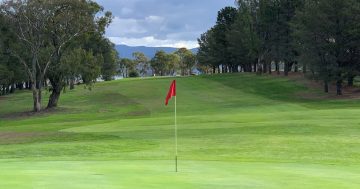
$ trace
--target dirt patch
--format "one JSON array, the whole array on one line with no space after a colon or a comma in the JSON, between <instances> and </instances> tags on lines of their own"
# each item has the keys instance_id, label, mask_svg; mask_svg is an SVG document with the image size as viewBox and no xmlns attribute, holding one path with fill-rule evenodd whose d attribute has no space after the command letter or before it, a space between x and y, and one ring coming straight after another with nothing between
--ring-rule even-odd
<instances>
[{"instance_id":1,"label":"dirt patch","mask_svg":"<svg viewBox=\"0 0 360 189\"><path fill-rule=\"evenodd\" d=\"M53 108L51 109L45 109L40 112L36 112L30 111L25 112L11 113L3 115L0 115L0 118L3 119L7 120L12 119L25 119L31 117L37 117L46 116L57 113L61 112L65 112L69 110L65 108Z\"/></svg>"},{"instance_id":2,"label":"dirt patch","mask_svg":"<svg viewBox=\"0 0 360 189\"><path fill-rule=\"evenodd\" d=\"M52 133L30 132L0 132L0 144L11 144L29 142L27 141L33 140L37 138L51 136L49 135L53 135L56 133Z\"/></svg>"},{"instance_id":3,"label":"dirt patch","mask_svg":"<svg viewBox=\"0 0 360 189\"><path fill-rule=\"evenodd\" d=\"M307 87L310 90L306 92L301 92L297 94L299 97L307 99L360 99L360 88L355 86L351 87L345 85L342 90L343 94L344 95L336 95L336 84L334 83L329 83L329 93L327 93L323 92L324 88L324 86L322 82L306 78L304 74L300 72L296 73L292 72L287 76L284 76L284 73L280 73L280 75L279 76L276 72L272 72L272 77L287 78Z\"/></svg>"}]
</instances>

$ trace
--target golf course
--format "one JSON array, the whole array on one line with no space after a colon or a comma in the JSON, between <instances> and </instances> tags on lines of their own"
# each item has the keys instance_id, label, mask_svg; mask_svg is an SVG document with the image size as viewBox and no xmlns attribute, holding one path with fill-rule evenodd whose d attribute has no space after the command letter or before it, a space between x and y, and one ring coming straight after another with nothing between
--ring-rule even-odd
<instances>
[{"instance_id":1,"label":"golf course","mask_svg":"<svg viewBox=\"0 0 360 189\"><path fill-rule=\"evenodd\" d=\"M31 91L18 91L12 95L0 97L0 188L25 189L99 188L160 189L224 189L257 188L261 189L280 188L322 188L331 189L360 188L360 99L303 98L303 93L320 94L321 89L309 88L302 84L284 77L264 76L243 73L218 75L171 78L126 79L95 84L90 91L80 84L75 90L65 92L62 96L59 107L54 110L34 114L30 113L32 100ZM174 160L174 101L170 99L168 107L163 104L170 84L175 78L177 82L178 170L175 173ZM44 104L48 99L49 93L44 91Z\"/></svg>"}]
</instances>

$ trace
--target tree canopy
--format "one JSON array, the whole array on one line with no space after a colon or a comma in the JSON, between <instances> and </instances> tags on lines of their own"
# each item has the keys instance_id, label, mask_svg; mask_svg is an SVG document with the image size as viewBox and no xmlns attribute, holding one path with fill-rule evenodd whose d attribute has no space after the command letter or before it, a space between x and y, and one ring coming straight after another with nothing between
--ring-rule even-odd
<instances>
[{"instance_id":1,"label":"tree canopy","mask_svg":"<svg viewBox=\"0 0 360 189\"><path fill-rule=\"evenodd\" d=\"M62 89L70 83L72 88L75 81L81 79L83 83L89 84L101 75L106 80L110 80L115 73L116 69L117 54L112 43L104 37L105 29L111 22L112 16L110 12L101 13L102 16L98 16L100 12L103 12L103 8L93 1L83 0L11 0L6 0L1 2L0 6L1 38L1 44L0 48L1 56L7 56L0 60L6 60L7 63L1 63L1 71L6 75L7 81L1 84L5 90L19 88L21 89L24 83L28 83L27 87L32 89L33 94L34 104L33 111L40 111L42 108L42 89L49 86L51 93L47 108L56 107Z\"/></svg>"},{"instance_id":2,"label":"tree canopy","mask_svg":"<svg viewBox=\"0 0 360 189\"><path fill-rule=\"evenodd\" d=\"M349 85L353 85L354 76L359 75L360 35L359 18L360 2L355 0L336 0L332 1L322 0L315 1L311 0L237 0L237 8L227 7L219 11L217 24L200 36L198 40L200 48L197 57L200 67L204 70L212 69L212 72L235 72L239 71L263 73L275 71L279 74L281 70L286 77L290 71L296 72L300 70L314 78L324 82L324 89L327 93L329 82L335 82L337 86L337 94L341 96L343 83L346 79Z\"/></svg>"}]
</instances>

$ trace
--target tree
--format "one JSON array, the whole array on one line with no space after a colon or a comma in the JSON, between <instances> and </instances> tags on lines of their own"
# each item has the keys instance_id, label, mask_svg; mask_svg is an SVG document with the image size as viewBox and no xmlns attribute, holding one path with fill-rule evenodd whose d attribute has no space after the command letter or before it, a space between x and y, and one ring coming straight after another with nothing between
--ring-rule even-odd
<instances>
[{"instance_id":1,"label":"tree","mask_svg":"<svg viewBox=\"0 0 360 189\"><path fill-rule=\"evenodd\" d=\"M216 25L209 29L206 33L202 34L198 40L199 45L199 49L197 57L200 65L213 66L213 70L214 74L216 70L220 65L222 68L222 72L231 71L237 71L238 65L234 64L233 61L234 59L232 55L232 52L228 50L229 43L227 39L227 33L230 29L236 18L237 12L236 8L232 7L225 7L218 12L217 20Z\"/></svg>"},{"instance_id":2,"label":"tree","mask_svg":"<svg viewBox=\"0 0 360 189\"><path fill-rule=\"evenodd\" d=\"M67 73L65 77L66 78L66 82L68 82L70 86L70 90L74 89L74 87L76 79L80 78L81 76L80 71L81 63L83 59L84 50L80 48L76 49L72 49L74 50L64 52L63 56L61 58L60 68L57 70L60 71L62 73Z\"/></svg>"},{"instance_id":3,"label":"tree","mask_svg":"<svg viewBox=\"0 0 360 189\"><path fill-rule=\"evenodd\" d=\"M172 75L176 74L178 69L179 69L180 59L180 58L177 54L171 53L166 55L166 63L165 61L166 67L166 74L168 75Z\"/></svg>"},{"instance_id":4,"label":"tree","mask_svg":"<svg viewBox=\"0 0 360 189\"><path fill-rule=\"evenodd\" d=\"M134 59L134 63L137 65L135 66L140 74L144 77L150 68L149 60L148 59L145 55L144 53L140 52L134 52L132 55Z\"/></svg>"},{"instance_id":5,"label":"tree","mask_svg":"<svg viewBox=\"0 0 360 189\"><path fill-rule=\"evenodd\" d=\"M181 71L181 75L190 75L191 73L192 68L194 67L196 62L196 58L191 51L185 48L180 48L174 53L179 56L179 66Z\"/></svg>"},{"instance_id":6,"label":"tree","mask_svg":"<svg viewBox=\"0 0 360 189\"><path fill-rule=\"evenodd\" d=\"M123 77L129 77L129 73L134 71L136 66L135 67L136 63L132 60L127 58L122 58L119 62L120 71L123 75Z\"/></svg>"},{"instance_id":7,"label":"tree","mask_svg":"<svg viewBox=\"0 0 360 189\"><path fill-rule=\"evenodd\" d=\"M102 53L101 53L104 59L104 61L102 65L101 72L102 79L106 80L104 81L109 81L113 79L113 77L116 73L116 66L118 59L118 53L115 49L114 44L113 44L107 39L102 40L104 41L104 45L102 49Z\"/></svg>"},{"instance_id":8,"label":"tree","mask_svg":"<svg viewBox=\"0 0 360 189\"><path fill-rule=\"evenodd\" d=\"M45 2L39 1L15 1L11 0L2 2L1 9L9 26L13 31L19 43L11 43L9 50L11 54L19 59L19 62L23 64L31 82L34 105L33 107L34 111L41 111L41 94L42 86L52 55L51 53L47 58L47 60L40 60L40 54L43 54L50 49L45 45L47 41L44 37L47 33L46 23L51 15L47 9ZM29 52L29 57L23 56L24 52Z\"/></svg>"},{"instance_id":9,"label":"tree","mask_svg":"<svg viewBox=\"0 0 360 189\"><path fill-rule=\"evenodd\" d=\"M197 59L199 62L199 66L202 67L211 67L212 69L212 73L215 73L219 65L218 60L217 62L216 42L214 38L214 29L212 28L203 34L202 33L200 37L198 40L199 45L199 49L197 55Z\"/></svg>"},{"instance_id":10,"label":"tree","mask_svg":"<svg viewBox=\"0 0 360 189\"><path fill-rule=\"evenodd\" d=\"M315 76L324 81L324 88L326 93L328 90L328 83L332 81L336 81L337 91L337 95L342 95L342 84L345 77L354 77L355 72L354 71L358 66L359 46L354 44L359 44L360 40L359 35L359 18L358 14L360 6L360 2L353 0L342 1L340 0L336 0L329 2L324 0L320 0L316 2L307 0L303 11L298 11L298 16L294 25L295 35L298 39L299 43L298 46L301 52L300 57L304 60L313 60L310 65L313 73Z\"/></svg>"},{"instance_id":11,"label":"tree","mask_svg":"<svg viewBox=\"0 0 360 189\"><path fill-rule=\"evenodd\" d=\"M232 52L228 50L229 43L226 37L227 32L231 30L230 29L236 18L237 12L236 8L232 7L226 7L222 9L218 12L218 13L216 25L214 27L214 36L213 36L216 44L215 49L215 56L217 60L218 64L222 66L222 72L226 72L226 70L228 70L235 71L237 66L233 64L232 60L233 60L232 56Z\"/></svg>"},{"instance_id":12,"label":"tree","mask_svg":"<svg viewBox=\"0 0 360 189\"><path fill-rule=\"evenodd\" d=\"M296 13L296 9L302 8L303 4L303 0L281 0L277 5L277 17L276 21L277 25L276 30L277 37L275 42L278 49L277 55L278 55L280 60L284 61L284 72L285 76L287 76L293 65L296 64L296 58L297 54L296 50L294 46L294 42L293 33L291 27L291 23Z\"/></svg>"},{"instance_id":13,"label":"tree","mask_svg":"<svg viewBox=\"0 0 360 189\"><path fill-rule=\"evenodd\" d=\"M109 49L113 48L112 44L107 40L102 38L105 31L105 27L111 22L111 12L106 12L103 17L97 17L96 15L104 9L96 3L91 1L79 0L80 1L67 0L53 1L49 6L51 11L53 12L53 16L50 18L49 27L52 35L48 35L50 41L49 45L54 49L53 56L51 60L51 71L47 75L52 87L50 96L47 108L51 108L56 107L62 88L64 88L67 73L60 72L61 66L61 58L64 52L70 49L78 48L80 46L88 52L94 52L92 56L97 57L96 60L103 64L102 70L104 74L105 79L110 79L115 72L115 54ZM95 48L89 48L85 46L96 41L98 42ZM93 73L97 73L97 66L91 66L87 68L94 68ZM84 78L88 79L82 81L90 84L93 79ZM88 77L89 70L85 69ZM92 73L91 78L95 77ZM95 41L90 41L91 38Z\"/></svg>"},{"instance_id":14,"label":"tree","mask_svg":"<svg viewBox=\"0 0 360 189\"><path fill-rule=\"evenodd\" d=\"M173 53L168 54L165 52L161 50L156 52L155 56L151 59L150 64L155 74L158 75L163 76L168 75L172 75L176 74L177 69L178 70L180 62L180 58L177 54Z\"/></svg>"},{"instance_id":15,"label":"tree","mask_svg":"<svg viewBox=\"0 0 360 189\"><path fill-rule=\"evenodd\" d=\"M167 66L166 66L168 58L166 53L164 51L160 50L161 51L157 51L155 55L151 60L150 64L153 69L155 74L157 75L164 76L166 73Z\"/></svg>"},{"instance_id":16,"label":"tree","mask_svg":"<svg viewBox=\"0 0 360 189\"><path fill-rule=\"evenodd\" d=\"M239 7L237 16L227 35L227 39L229 43L228 49L232 52L234 59L233 61L236 62L236 65L241 65L243 71L248 72L252 72L253 63L257 63L256 61L258 57L260 49L260 41L256 25L255 24L257 20L255 20L256 18L252 12L252 8L250 2L244 1L239 1Z\"/></svg>"}]
</instances>

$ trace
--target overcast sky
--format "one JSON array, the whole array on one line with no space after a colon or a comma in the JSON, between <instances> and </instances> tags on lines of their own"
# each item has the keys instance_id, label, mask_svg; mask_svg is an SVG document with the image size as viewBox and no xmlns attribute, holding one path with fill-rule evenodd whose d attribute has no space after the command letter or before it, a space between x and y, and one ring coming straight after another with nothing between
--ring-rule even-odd
<instances>
[{"instance_id":1,"label":"overcast sky","mask_svg":"<svg viewBox=\"0 0 360 189\"><path fill-rule=\"evenodd\" d=\"M130 46L183 47L192 48L197 47L197 38L208 29L215 24L217 13L220 9L226 6L234 6L234 0L95 0L107 10L111 11L114 17L113 22L107 30L106 36L115 44L125 44Z\"/></svg>"}]
</instances>

